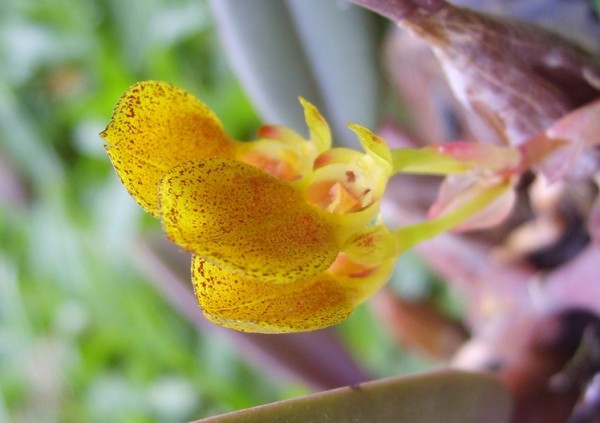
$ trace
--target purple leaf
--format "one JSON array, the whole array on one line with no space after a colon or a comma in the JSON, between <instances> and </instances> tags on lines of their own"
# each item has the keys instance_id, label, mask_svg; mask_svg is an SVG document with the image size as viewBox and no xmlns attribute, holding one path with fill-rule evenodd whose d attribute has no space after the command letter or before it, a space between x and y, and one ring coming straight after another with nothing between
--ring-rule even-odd
<instances>
[{"instance_id":1,"label":"purple leaf","mask_svg":"<svg viewBox=\"0 0 600 423\"><path fill-rule=\"evenodd\" d=\"M505 20L454 6L440 1L416 1L354 0L354 2L376 11L393 20L402 28L427 42L433 49L457 98L468 111L475 114L507 144L517 146L549 127L558 119L572 109L592 100L599 95L600 60L577 45L551 32L527 23Z\"/></svg>"}]
</instances>

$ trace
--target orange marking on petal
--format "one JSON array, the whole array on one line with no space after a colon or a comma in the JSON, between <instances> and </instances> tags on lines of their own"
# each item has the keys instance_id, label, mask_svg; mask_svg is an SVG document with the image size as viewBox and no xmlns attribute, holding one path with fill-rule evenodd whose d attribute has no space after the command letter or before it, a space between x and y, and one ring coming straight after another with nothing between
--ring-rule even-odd
<instances>
[{"instance_id":1,"label":"orange marking on petal","mask_svg":"<svg viewBox=\"0 0 600 423\"><path fill-rule=\"evenodd\" d=\"M265 155L258 151L250 151L243 156L243 162L264 170L275 177L282 180L291 181L297 180L299 177L297 170L290 162L283 159Z\"/></svg>"},{"instance_id":2,"label":"orange marking on petal","mask_svg":"<svg viewBox=\"0 0 600 423\"><path fill-rule=\"evenodd\" d=\"M365 277L373 274L376 270L376 266L369 266L363 265L356 263L349 259L346 254L340 253L332 265L330 266L329 271L334 273L337 275L346 277L351 278L356 278Z\"/></svg>"}]
</instances>

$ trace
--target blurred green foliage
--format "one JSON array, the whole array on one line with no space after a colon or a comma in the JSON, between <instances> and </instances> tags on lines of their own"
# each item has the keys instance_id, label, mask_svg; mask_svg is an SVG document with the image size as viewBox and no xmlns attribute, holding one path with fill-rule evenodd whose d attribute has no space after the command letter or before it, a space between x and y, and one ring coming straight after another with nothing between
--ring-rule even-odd
<instances>
[{"instance_id":1,"label":"blurred green foliage","mask_svg":"<svg viewBox=\"0 0 600 423\"><path fill-rule=\"evenodd\" d=\"M182 421L279 399L295 392L296 387L277 385L244 364L222 340L205 337L178 315L125 258L143 224L142 213L121 187L104 153L98 133L104 127L120 94L136 80L150 78L171 80L198 95L219 113L232 136L245 137L257 126L256 116L224 62L205 2L191 0L171 1L7 0L0 6L0 295L0 421L72 422L91 421L163 422ZM148 231L160 231L159 224L146 225Z\"/></svg>"},{"instance_id":2,"label":"blurred green foliage","mask_svg":"<svg viewBox=\"0 0 600 423\"><path fill-rule=\"evenodd\" d=\"M141 232L161 232L158 223L147 218L121 186L102 148L98 133L103 129L118 98L129 85L141 79L166 79L197 95L217 112L232 136L241 139L251 137L258 123L255 113L229 69L221 51L206 2L194 0L5 0L0 7L0 421L43 422L119 421L124 422L183 421L281 399L307 390L300 386L273 381L248 366L225 342L198 332L163 299L126 258ZM397 374L408 370L390 339L377 327L363 306L340 330L366 368L379 375Z\"/></svg>"}]
</instances>

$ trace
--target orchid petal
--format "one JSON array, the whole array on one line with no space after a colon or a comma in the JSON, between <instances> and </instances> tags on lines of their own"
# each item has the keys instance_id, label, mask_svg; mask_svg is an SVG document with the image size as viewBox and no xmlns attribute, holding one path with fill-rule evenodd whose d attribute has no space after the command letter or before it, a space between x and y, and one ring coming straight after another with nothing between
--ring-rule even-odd
<instances>
[{"instance_id":1,"label":"orchid petal","mask_svg":"<svg viewBox=\"0 0 600 423\"><path fill-rule=\"evenodd\" d=\"M330 149L321 154L315 159L314 164L314 170L319 169L332 164L347 164L353 161L356 161L361 153L355 150L349 148L340 147L336 148Z\"/></svg>"},{"instance_id":2,"label":"orchid petal","mask_svg":"<svg viewBox=\"0 0 600 423\"><path fill-rule=\"evenodd\" d=\"M291 185L272 176L262 170L235 160L213 158L196 162L188 162L176 167L163 178L160 188L160 210L164 228L168 236L173 242L213 263L236 273L240 273L269 282L289 282L319 273L330 265L339 251L339 231L331 216L307 203L300 192Z\"/></svg>"},{"instance_id":3,"label":"orchid petal","mask_svg":"<svg viewBox=\"0 0 600 423\"><path fill-rule=\"evenodd\" d=\"M304 109L305 119L310 132L310 138L315 144L319 152L325 151L331 147L331 132L327 122L314 105L303 98L299 96L299 101Z\"/></svg>"},{"instance_id":4,"label":"orchid petal","mask_svg":"<svg viewBox=\"0 0 600 423\"><path fill-rule=\"evenodd\" d=\"M388 178L388 174L375 157L346 148L335 148L325 152L315 159L313 171L306 180L303 188L308 201L329 212L335 214L340 224L347 228L360 228L370 222L378 213L380 201L383 195Z\"/></svg>"},{"instance_id":5,"label":"orchid petal","mask_svg":"<svg viewBox=\"0 0 600 423\"><path fill-rule=\"evenodd\" d=\"M168 170L182 162L216 156L229 157L233 155L234 142L228 138L219 120L208 107L186 92L166 82L154 81L146 81L137 84L128 89L120 99L113 113L112 119L101 135L107 143L106 148L118 174L130 193L146 211L154 216L158 216L158 205L157 188L161 178Z\"/></svg>"},{"instance_id":6,"label":"orchid petal","mask_svg":"<svg viewBox=\"0 0 600 423\"><path fill-rule=\"evenodd\" d=\"M392 164L392 157L391 152L384 139L375 134L367 128L357 124L349 124L348 127L357 134L360 143L367 153L381 161L388 167Z\"/></svg>"},{"instance_id":7,"label":"orchid petal","mask_svg":"<svg viewBox=\"0 0 600 423\"><path fill-rule=\"evenodd\" d=\"M286 180L292 182L300 179L311 171L314 160L317 154L315 145L300 138L296 139L293 134L278 130L276 132L280 134L283 138L265 138L250 142L240 144L237 150L236 159L264 170L279 179Z\"/></svg>"},{"instance_id":8,"label":"orchid petal","mask_svg":"<svg viewBox=\"0 0 600 423\"><path fill-rule=\"evenodd\" d=\"M222 326L242 331L269 333L306 331L333 325L347 318L353 309L353 303L344 290L340 288L329 274L321 273L315 276L288 284L276 284L266 283L260 279L253 278L229 272L223 268L212 264L195 255L192 264L193 281L198 301L208 319Z\"/></svg>"},{"instance_id":9,"label":"orchid petal","mask_svg":"<svg viewBox=\"0 0 600 423\"><path fill-rule=\"evenodd\" d=\"M245 143L241 145L237 152L237 159L245 163L261 169L267 172L278 179L289 181L294 181L299 179L310 170L310 160L303 160L304 157L300 148L291 148L282 141L270 139L262 139L256 141Z\"/></svg>"},{"instance_id":10,"label":"orchid petal","mask_svg":"<svg viewBox=\"0 0 600 423\"><path fill-rule=\"evenodd\" d=\"M369 227L351 237L345 244L342 249L343 251L353 262L366 265L370 264L379 263L396 256L398 249L392 232L384 225L376 225L378 226Z\"/></svg>"},{"instance_id":11,"label":"orchid petal","mask_svg":"<svg viewBox=\"0 0 600 423\"><path fill-rule=\"evenodd\" d=\"M208 319L222 326L242 331L268 333L296 332L314 330L337 324L347 318L356 306L377 291L387 281L393 265L393 261L389 261L370 271L355 275L338 276L328 271L287 284L275 284L267 283L260 279L230 272L195 255L192 262L192 272L195 291L199 303Z\"/></svg>"},{"instance_id":12,"label":"orchid petal","mask_svg":"<svg viewBox=\"0 0 600 423\"><path fill-rule=\"evenodd\" d=\"M295 131L288 127L280 125L262 125L257 129L257 134L260 138L273 139L280 140L290 144L297 144L301 143L306 142L302 136Z\"/></svg>"}]
</instances>

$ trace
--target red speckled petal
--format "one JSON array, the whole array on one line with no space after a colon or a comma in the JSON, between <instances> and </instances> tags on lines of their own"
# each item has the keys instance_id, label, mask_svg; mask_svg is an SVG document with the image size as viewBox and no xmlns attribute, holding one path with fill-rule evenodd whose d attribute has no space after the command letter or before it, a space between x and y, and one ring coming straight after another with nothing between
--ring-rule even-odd
<instances>
[{"instance_id":1,"label":"red speckled petal","mask_svg":"<svg viewBox=\"0 0 600 423\"><path fill-rule=\"evenodd\" d=\"M380 288L388 278L392 261L365 277L338 277L329 272L323 272L317 275L287 284L272 284L256 279L228 272L195 256L192 262L192 270L194 286L198 301L208 319L219 325L233 329L250 332L275 333L308 331L322 328L336 324L347 318L357 305Z\"/></svg>"},{"instance_id":2,"label":"red speckled petal","mask_svg":"<svg viewBox=\"0 0 600 423\"><path fill-rule=\"evenodd\" d=\"M215 156L228 157L233 156L235 143L226 135L219 120L208 107L186 92L168 83L156 81L145 81L137 84L128 89L119 101L108 126L101 134L107 144L106 148L118 174L131 195L139 202L146 211L154 216L158 216L158 185L163 175L171 168L183 162Z\"/></svg>"},{"instance_id":3,"label":"red speckled petal","mask_svg":"<svg viewBox=\"0 0 600 423\"><path fill-rule=\"evenodd\" d=\"M238 161L218 158L213 158L197 162L188 162L176 167L163 178L160 190L160 208L164 229L172 241L206 259L233 272L262 279L266 281L283 283L318 274L330 265L339 251L339 231L331 216L304 201L302 195L290 184L280 180L259 169Z\"/></svg>"}]
</instances>

